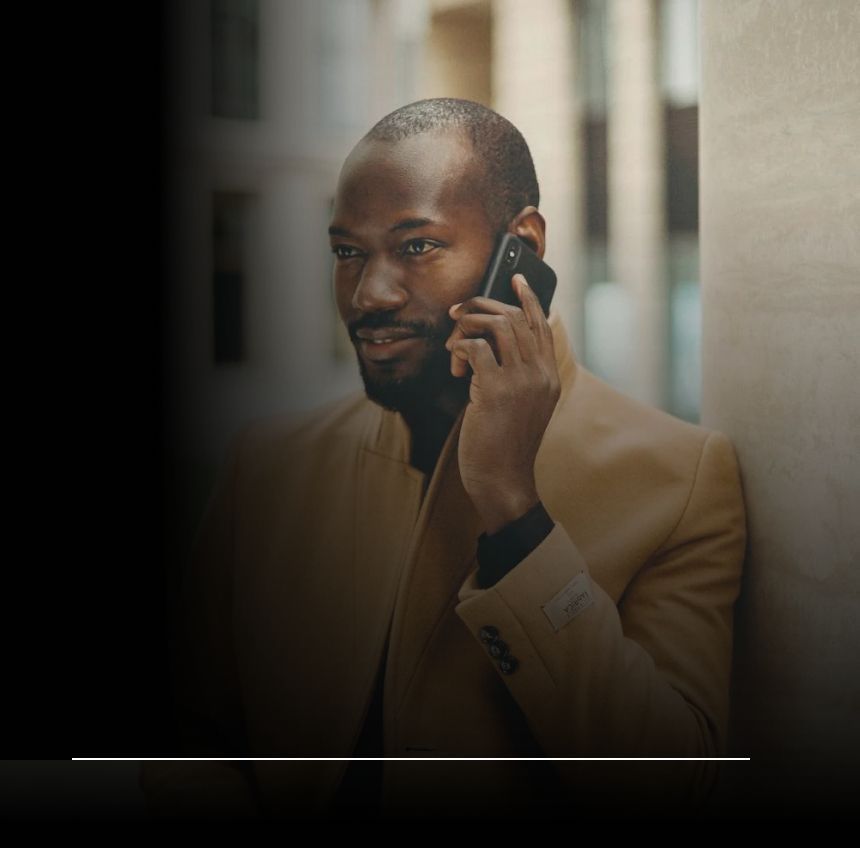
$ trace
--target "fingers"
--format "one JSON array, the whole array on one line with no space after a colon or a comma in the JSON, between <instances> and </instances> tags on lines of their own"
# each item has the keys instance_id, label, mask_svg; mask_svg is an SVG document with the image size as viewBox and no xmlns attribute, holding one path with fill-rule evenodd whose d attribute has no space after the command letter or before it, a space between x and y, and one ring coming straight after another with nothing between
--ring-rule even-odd
<instances>
[{"instance_id":1,"label":"fingers","mask_svg":"<svg viewBox=\"0 0 860 848\"><path fill-rule=\"evenodd\" d=\"M466 372L466 364L470 365L473 371L480 374L494 376L501 372L501 367L498 363L488 341L482 337L475 339L461 339L454 343L452 351L452 375L457 376L463 376Z\"/></svg>"},{"instance_id":2,"label":"fingers","mask_svg":"<svg viewBox=\"0 0 860 848\"><path fill-rule=\"evenodd\" d=\"M500 365L516 367L524 361L529 361L537 355L537 348L533 335L526 325L519 335L507 315L490 315L479 313L465 313L459 318L457 326L446 344L447 349L452 350L455 343L461 339L482 336L487 339Z\"/></svg>"},{"instance_id":3,"label":"fingers","mask_svg":"<svg viewBox=\"0 0 860 848\"><path fill-rule=\"evenodd\" d=\"M530 328L534 331L538 317L535 313L535 307L537 299L533 291L527 284L524 275L518 273L513 276L512 283L515 292L520 298L522 309L527 319ZM541 309L538 302L536 308Z\"/></svg>"},{"instance_id":4,"label":"fingers","mask_svg":"<svg viewBox=\"0 0 860 848\"><path fill-rule=\"evenodd\" d=\"M530 319L522 308L483 297L475 297L461 304L457 304L449 309L449 314L458 321L446 344L447 349L453 350L453 345L459 340L474 335L487 335L501 365L516 365L522 362L528 363L534 360L538 353L538 347L535 335L530 326Z\"/></svg>"},{"instance_id":5,"label":"fingers","mask_svg":"<svg viewBox=\"0 0 860 848\"><path fill-rule=\"evenodd\" d=\"M552 333L542 306L534 290L530 287L523 274L514 274L513 279L515 290L520 298L522 307L534 336L538 350L541 355L547 355L553 350Z\"/></svg>"}]
</instances>

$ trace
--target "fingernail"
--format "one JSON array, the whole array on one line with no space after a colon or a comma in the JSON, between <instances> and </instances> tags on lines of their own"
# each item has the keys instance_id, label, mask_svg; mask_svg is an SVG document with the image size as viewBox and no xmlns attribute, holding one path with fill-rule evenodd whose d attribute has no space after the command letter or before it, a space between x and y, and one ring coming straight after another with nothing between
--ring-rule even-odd
<instances>
[{"instance_id":1,"label":"fingernail","mask_svg":"<svg viewBox=\"0 0 860 848\"><path fill-rule=\"evenodd\" d=\"M460 306L462 302L452 305L449 309L449 314L453 312L455 310Z\"/></svg>"}]
</instances>

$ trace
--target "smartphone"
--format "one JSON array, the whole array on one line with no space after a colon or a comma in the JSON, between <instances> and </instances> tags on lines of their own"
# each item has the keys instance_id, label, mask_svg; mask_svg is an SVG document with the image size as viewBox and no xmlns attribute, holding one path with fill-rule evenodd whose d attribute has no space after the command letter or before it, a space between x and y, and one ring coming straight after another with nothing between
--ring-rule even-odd
<instances>
[{"instance_id":1,"label":"smartphone","mask_svg":"<svg viewBox=\"0 0 860 848\"><path fill-rule=\"evenodd\" d=\"M522 240L512 233L503 233L498 240L484 276L481 288L482 296L520 307L521 302L512 285L512 276L517 273L522 273L540 301L545 316L549 316L550 304L556 287L557 279L555 272Z\"/></svg>"}]
</instances>

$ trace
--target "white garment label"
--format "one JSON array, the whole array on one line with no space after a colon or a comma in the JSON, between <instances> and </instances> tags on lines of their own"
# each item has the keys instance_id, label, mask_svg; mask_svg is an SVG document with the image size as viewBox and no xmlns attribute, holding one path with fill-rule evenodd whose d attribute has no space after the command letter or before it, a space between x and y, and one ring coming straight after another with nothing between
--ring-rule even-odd
<instances>
[{"instance_id":1,"label":"white garment label","mask_svg":"<svg viewBox=\"0 0 860 848\"><path fill-rule=\"evenodd\" d=\"M581 571L570 581L548 602L542 605L542 609L555 630L559 630L593 603L589 578L585 571Z\"/></svg>"}]
</instances>

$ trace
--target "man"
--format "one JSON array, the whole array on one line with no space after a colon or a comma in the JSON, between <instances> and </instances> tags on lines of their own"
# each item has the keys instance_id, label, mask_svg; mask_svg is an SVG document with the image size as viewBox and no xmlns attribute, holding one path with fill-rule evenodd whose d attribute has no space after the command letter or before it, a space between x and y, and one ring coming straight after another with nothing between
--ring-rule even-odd
<instances>
[{"instance_id":1,"label":"man","mask_svg":"<svg viewBox=\"0 0 860 848\"><path fill-rule=\"evenodd\" d=\"M352 800L379 804L382 814L507 815L591 810L601 800L621 811L620 791L637 792L639 806L700 802L714 785L713 762L666 763L646 773L628 763L563 762L558 757L709 757L725 752L734 603L739 590L745 535L741 490L733 452L725 437L648 408L613 391L576 362L557 312L545 317L526 279L516 278L517 307L480 297L477 290L499 232L513 232L544 256L545 231L534 168L523 136L503 117L468 100L436 99L410 104L383 118L353 149L340 174L330 230L337 306L356 349L365 389L303 416L257 420L235 440L201 527L188 576L176 661L178 696L195 753L293 757L391 756L375 765L339 760L145 764L141 780L153 811L187 809L270 815L342 815ZM450 762L442 757L507 757L519 760Z\"/></svg>"}]
</instances>

